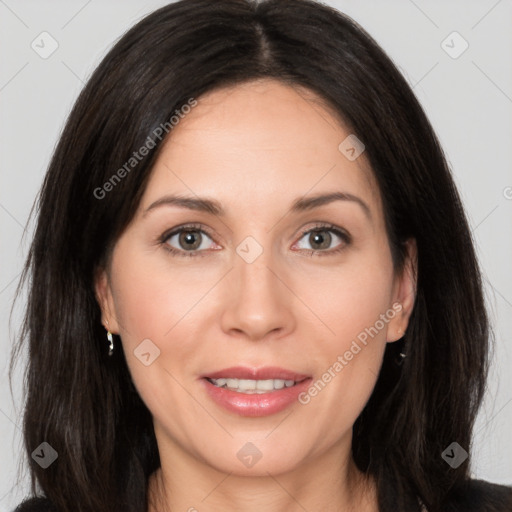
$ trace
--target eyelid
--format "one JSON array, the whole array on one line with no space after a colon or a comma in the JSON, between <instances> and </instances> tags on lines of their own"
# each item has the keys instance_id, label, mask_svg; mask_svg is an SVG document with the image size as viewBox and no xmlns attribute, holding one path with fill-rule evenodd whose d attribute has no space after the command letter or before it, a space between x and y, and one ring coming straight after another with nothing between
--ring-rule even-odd
<instances>
[{"instance_id":1,"label":"eyelid","mask_svg":"<svg viewBox=\"0 0 512 512\"><path fill-rule=\"evenodd\" d=\"M332 232L343 241L339 246L327 250L303 249L300 250L305 251L311 255L324 256L334 255L344 250L349 245L352 243L352 237L348 231L336 225L334 225L328 222L316 222L314 226L309 225L308 227L301 230L298 240L294 244L294 246L306 235L316 231L328 231Z\"/></svg>"},{"instance_id":2,"label":"eyelid","mask_svg":"<svg viewBox=\"0 0 512 512\"><path fill-rule=\"evenodd\" d=\"M186 230L194 231L198 231L203 232L213 239L213 235L210 232L209 228L199 223L186 223L181 225L176 226L164 232L160 237L160 241L163 242L167 241L170 237L183 231L188 231Z\"/></svg>"},{"instance_id":3,"label":"eyelid","mask_svg":"<svg viewBox=\"0 0 512 512\"><path fill-rule=\"evenodd\" d=\"M304 235L314 231L318 231L323 230L328 231L332 231L344 238L348 242L352 242L352 236L344 229L336 225L326 222L318 222L313 226L308 226L307 228L303 228L300 233L300 237L301 239Z\"/></svg>"},{"instance_id":4,"label":"eyelid","mask_svg":"<svg viewBox=\"0 0 512 512\"><path fill-rule=\"evenodd\" d=\"M199 250L187 251L173 247L167 243L170 238L184 231L197 231L206 235L217 245L218 245L210 231L207 227L199 223L186 223L181 225L173 227L172 229L166 231L159 237L158 242L166 250L173 255L180 257L182 256L187 257L201 257L205 255L206 250Z\"/></svg>"}]
</instances>

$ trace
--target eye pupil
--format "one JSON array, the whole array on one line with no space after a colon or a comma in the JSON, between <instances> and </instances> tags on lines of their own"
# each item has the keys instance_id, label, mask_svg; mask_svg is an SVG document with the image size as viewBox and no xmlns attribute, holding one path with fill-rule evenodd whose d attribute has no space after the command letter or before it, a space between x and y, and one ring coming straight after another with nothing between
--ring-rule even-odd
<instances>
[{"instance_id":1,"label":"eye pupil","mask_svg":"<svg viewBox=\"0 0 512 512\"><path fill-rule=\"evenodd\" d=\"M331 236L328 231L322 231L312 232L310 235L310 242L312 246L315 250L329 248L331 241ZM315 244L319 244L319 247L314 247ZM327 236L322 235L327 233Z\"/></svg>"},{"instance_id":2,"label":"eye pupil","mask_svg":"<svg viewBox=\"0 0 512 512\"><path fill-rule=\"evenodd\" d=\"M190 250L197 249L201 244L201 239L198 231L182 231L179 236L179 241L181 246L187 249L192 249Z\"/></svg>"}]
</instances>

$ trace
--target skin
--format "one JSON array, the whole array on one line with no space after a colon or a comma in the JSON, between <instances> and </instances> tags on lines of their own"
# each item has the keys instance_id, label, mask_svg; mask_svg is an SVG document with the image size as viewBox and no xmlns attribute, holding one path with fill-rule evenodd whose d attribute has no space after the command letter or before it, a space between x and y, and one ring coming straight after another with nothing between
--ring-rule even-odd
<instances>
[{"instance_id":1,"label":"skin","mask_svg":"<svg viewBox=\"0 0 512 512\"><path fill-rule=\"evenodd\" d=\"M397 273L393 266L379 190L364 154L350 162L337 147L352 132L311 92L266 79L214 91L198 99L198 105L174 128L155 165L135 217L115 245L109 267L98 274L95 287L106 327L120 336L134 384L152 414L162 467L150 478L150 510L230 511L377 510L374 483L364 479L351 458L352 426L373 391L386 343L398 340L405 330L414 304L416 246L410 240L404 272ZM231 366L276 366L311 375L314 382L349 349L354 339L399 302L402 308L306 406L298 403L276 414L252 419L222 409L206 395L199 376ZM206 197L219 201L226 212L224 216L167 205L144 210L167 193ZM171 255L165 245L186 254L187 246L180 243L177 235L162 243L161 235L185 223L202 224L207 233L195 233L201 244L193 257ZM368 213L355 201L337 201L297 213L287 211L296 199L338 190L355 195L368 205ZM322 233L327 242L320 249L307 231L320 223L332 224L349 233L352 239L348 245L327 227ZM132 352L147 337L160 349L160 356L147 367ZM264 251L250 264L235 251L248 235L254 238ZM251 469L243 466L236 454L248 441L257 446L263 456Z\"/></svg>"}]
</instances>

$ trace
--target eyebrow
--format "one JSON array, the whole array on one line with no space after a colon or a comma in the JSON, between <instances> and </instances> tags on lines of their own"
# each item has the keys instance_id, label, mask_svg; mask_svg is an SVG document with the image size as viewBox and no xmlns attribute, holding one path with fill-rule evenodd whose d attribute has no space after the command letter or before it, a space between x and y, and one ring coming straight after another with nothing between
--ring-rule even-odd
<instances>
[{"instance_id":1,"label":"eyebrow","mask_svg":"<svg viewBox=\"0 0 512 512\"><path fill-rule=\"evenodd\" d=\"M150 211L163 206L174 206L207 213L222 217L227 214L219 202L215 200L203 197L194 197L178 195L167 195L155 201L142 213L145 217ZM371 211L367 203L360 198L352 194L344 192L332 192L296 199L292 204L289 212L296 213L306 211L337 201L347 201L352 202L360 206L370 221L372 218Z\"/></svg>"}]
</instances>

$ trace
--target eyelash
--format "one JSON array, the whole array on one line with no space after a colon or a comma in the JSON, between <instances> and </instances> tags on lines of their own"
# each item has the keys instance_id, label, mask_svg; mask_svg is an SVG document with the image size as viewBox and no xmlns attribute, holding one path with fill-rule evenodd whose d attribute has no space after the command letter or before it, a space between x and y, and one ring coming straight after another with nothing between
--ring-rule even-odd
<instances>
[{"instance_id":1,"label":"eyelash","mask_svg":"<svg viewBox=\"0 0 512 512\"><path fill-rule=\"evenodd\" d=\"M314 226L304 230L300 233L299 240L303 238L306 234L317 231L330 231L340 238L343 242L338 248L329 250L321 250L305 249L313 256L328 256L337 254L343 250L352 242L352 238L348 233L334 225L322 223L318 223ZM171 254L180 257L202 257L206 251L182 251L170 246L167 242L171 237L184 231L197 231L205 234L213 240L213 236L201 224L188 224L173 229L172 231L164 233L159 239L159 243Z\"/></svg>"}]
</instances>

